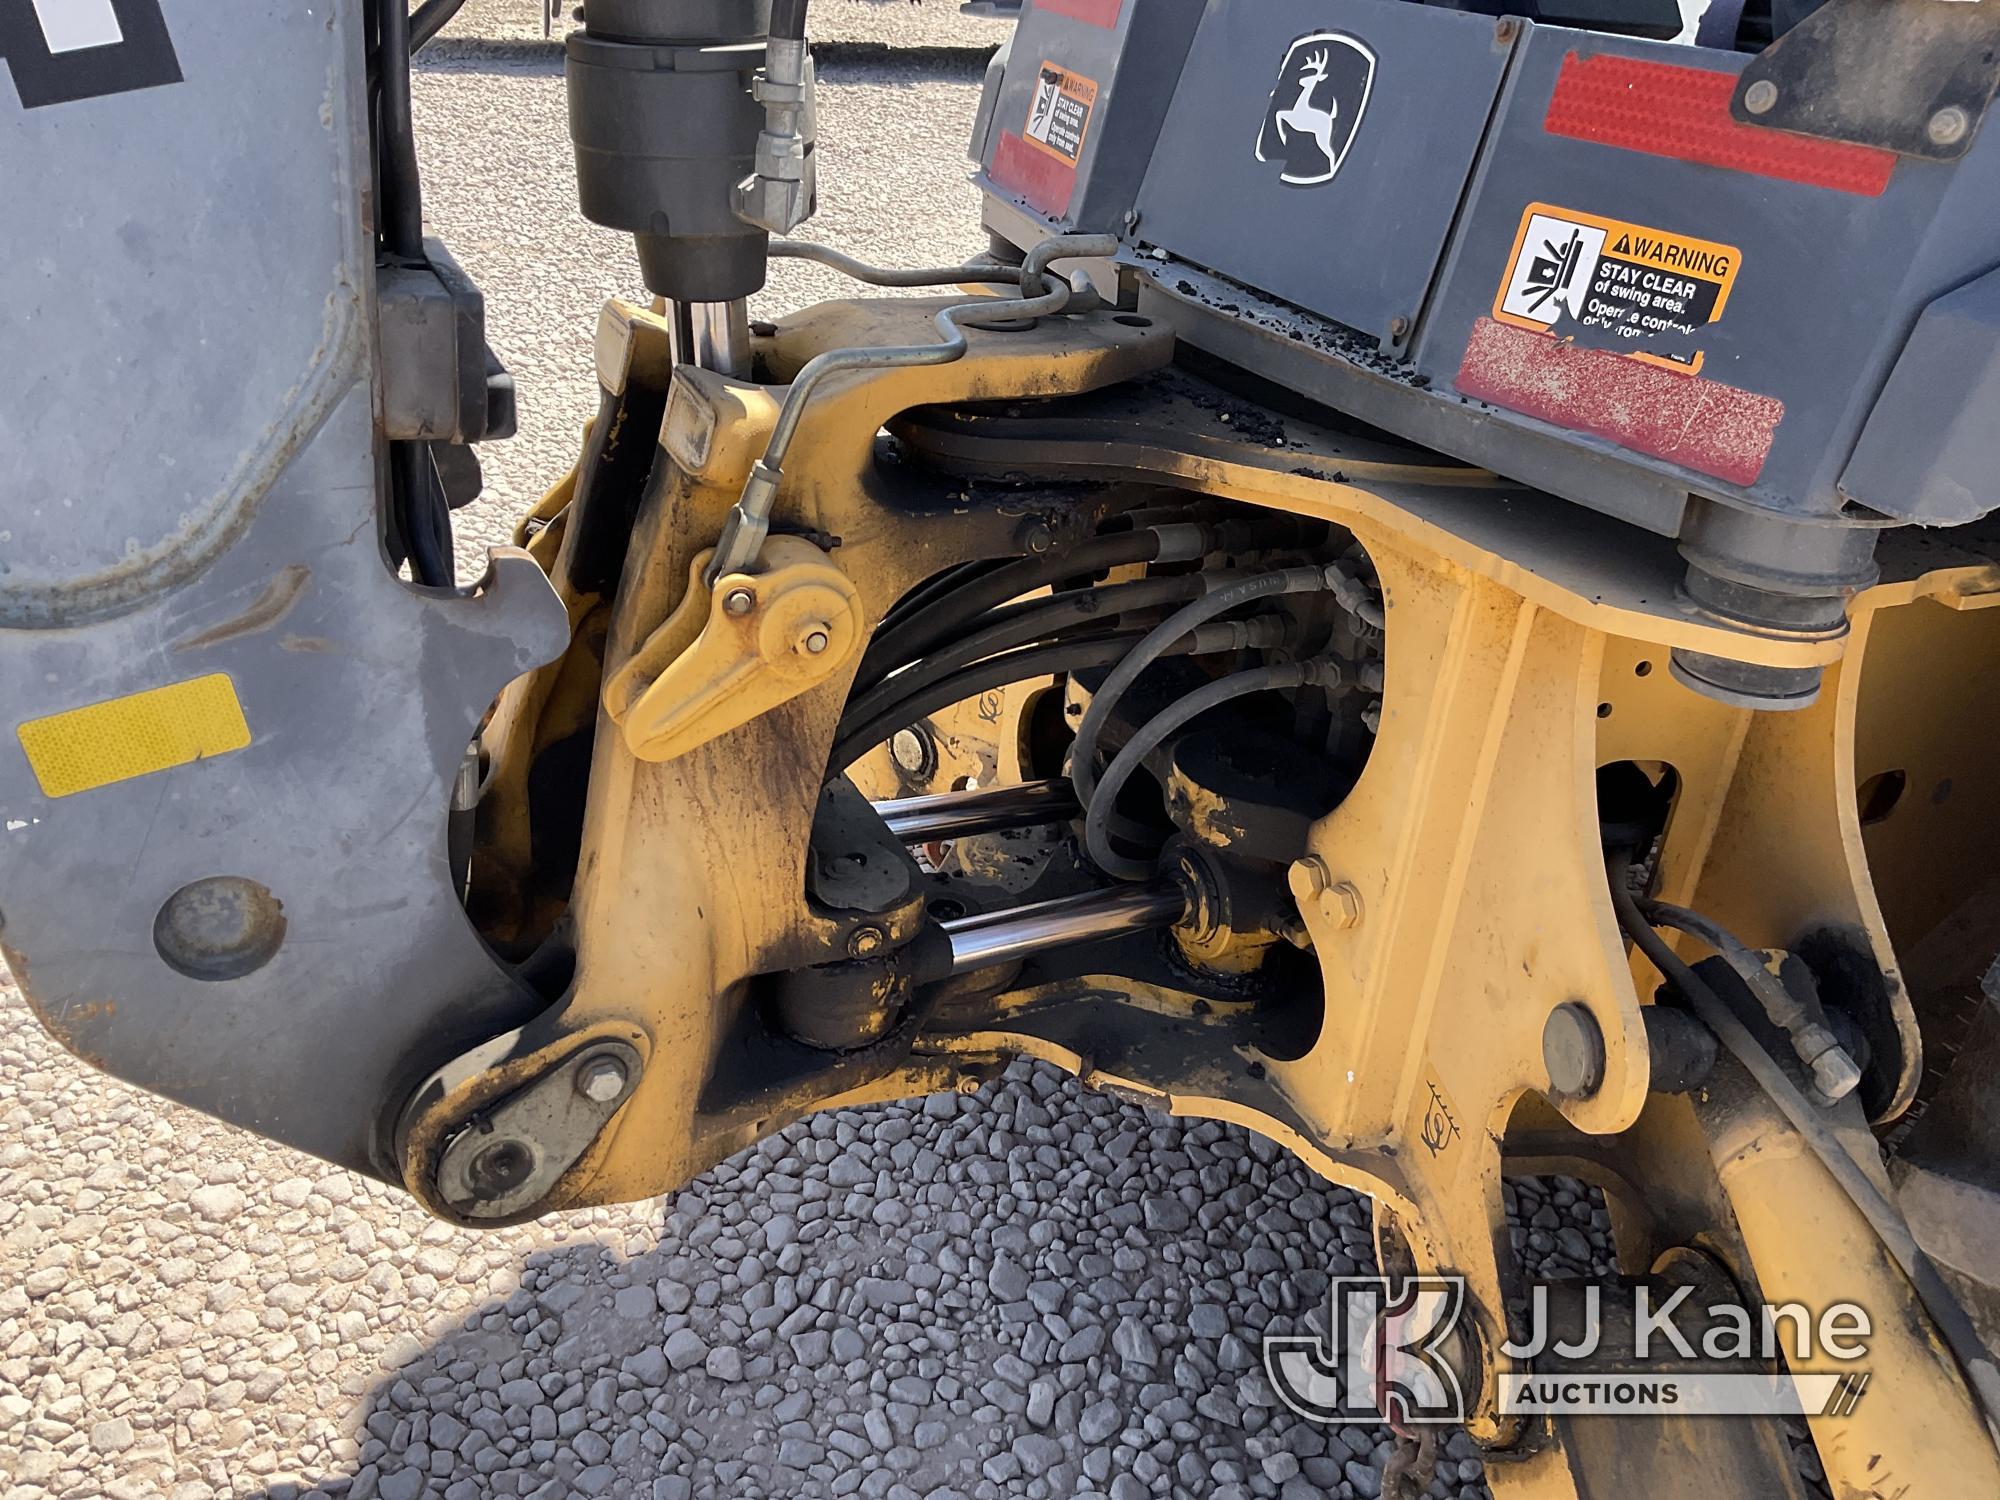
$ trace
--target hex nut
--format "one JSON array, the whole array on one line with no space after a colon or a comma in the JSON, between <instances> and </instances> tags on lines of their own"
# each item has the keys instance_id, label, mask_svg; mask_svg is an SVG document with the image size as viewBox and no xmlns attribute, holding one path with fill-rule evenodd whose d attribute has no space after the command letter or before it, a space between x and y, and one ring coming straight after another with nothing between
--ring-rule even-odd
<instances>
[{"instance_id":1,"label":"hex nut","mask_svg":"<svg viewBox=\"0 0 2000 1500\"><path fill-rule=\"evenodd\" d=\"M619 1058L601 1056L586 1061L577 1071L575 1081L578 1092L595 1103L607 1104L617 1099L624 1091L628 1078L626 1066Z\"/></svg>"},{"instance_id":2,"label":"hex nut","mask_svg":"<svg viewBox=\"0 0 2000 1500\"><path fill-rule=\"evenodd\" d=\"M1320 857L1308 855L1294 862L1288 872L1288 882L1296 900L1302 908L1318 900L1331 885L1331 875L1326 863Z\"/></svg>"},{"instance_id":3,"label":"hex nut","mask_svg":"<svg viewBox=\"0 0 2000 1500\"><path fill-rule=\"evenodd\" d=\"M1341 881L1329 887L1321 897L1321 906L1324 916L1338 929L1350 929L1360 924L1364 914L1363 900L1359 888L1351 882Z\"/></svg>"}]
</instances>

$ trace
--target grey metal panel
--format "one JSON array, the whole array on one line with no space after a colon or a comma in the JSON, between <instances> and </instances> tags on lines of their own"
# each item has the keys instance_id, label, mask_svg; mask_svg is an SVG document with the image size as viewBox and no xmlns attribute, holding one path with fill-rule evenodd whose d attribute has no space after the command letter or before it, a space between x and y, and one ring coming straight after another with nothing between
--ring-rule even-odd
<instances>
[{"instance_id":1,"label":"grey metal panel","mask_svg":"<svg viewBox=\"0 0 2000 1500\"><path fill-rule=\"evenodd\" d=\"M451 888L445 835L449 789L480 715L505 682L562 649L566 612L533 560L509 549L474 591L416 590L389 570L380 538L372 357L373 255L363 228L368 179L359 0L307 7L170 0L165 11L184 82L25 109L0 85L0 176L13 212L0 217L0 306L9 309L0 379L0 557L10 566L0 641L0 932L17 979L52 1033L94 1066L361 1171L394 1173L385 1132L408 1091L448 1056L523 1021L543 1004L481 945ZM231 680L253 738L245 748L62 796L46 796L17 732L23 722L220 672ZM182 886L216 876L256 880L283 904L284 938L268 961L234 979L199 979L168 963L154 941L155 916ZM59 626L20 623L29 610L118 606Z\"/></svg>"},{"instance_id":2,"label":"grey metal panel","mask_svg":"<svg viewBox=\"0 0 2000 1500\"><path fill-rule=\"evenodd\" d=\"M990 111L991 123L983 141L980 186L988 193L1031 209L1044 223L1091 231L1122 232L1203 8L1203 0L1123 0L1110 27L1030 5L1014 28L1006 71L990 83L980 110ZM1048 203L1030 205L1004 167L1005 153L1024 150L1021 140L1044 61L1075 71L1098 85L1091 123L1060 212ZM1050 168L1059 175L1070 170L1052 161Z\"/></svg>"},{"instance_id":3,"label":"grey metal panel","mask_svg":"<svg viewBox=\"0 0 2000 1500\"><path fill-rule=\"evenodd\" d=\"M2000 504L2000 269L1940 298L1923 312L1863 430L1840 484L1847 498L1881 513L1925 524L1952 525L1976 519Z\"/></svg>"},{"instance_id":4,"label":"grey metal panel","mask_svg":"<svg viewBox=\"0 0 2000 1500\"><path fill-rule=\"evenodd\" d=\"M1446 240L1505 69L1511 42L1499 40L1493 18L1383 0L1212 0L1196 37L1139 198L1139 240L1391 343L1415 321ZM1352 123L1352 136L1329 179L1295 185L1281 161L1257 159L1275 88L1301 92L1299 63L1321 49L1317 43L1285 70L1296 40L1323 33L1354 38L1377 58L1362 108L1355 107L1357 69L1343 88L1339 68L1354 61L1353 47L1328 42L1330 77L1312 92L1309 111L1339 105L1332 131ZM1305 139L1305 155L1323 154L1324 144Z\"/></svg>"},{"instance_id":5,"label":"grey metal panel","mask_svg":"<svg viewBox=\"0 0 2000 1500\"><path fill-rule=\"evenodd\" d=\"M1568 53L1626 56L1735 74L1746 61L1741 55L1549 28L1529 28L1415 350L1417 366L1449 400L1474 325L1491 314L1526 207L1539 201L1740 248L1741 266L1724 315L1705 331L1703 378L1784 402L1771 449L1753 485L1734 484L1580 433L1566 439L1684 481L1699 494L1794 516L1839 518L1845 505L1836 485L1864 420L1918 312L1936 296L2000 261L2000 133L1986 131L1957 165L1900 158L1881 196L1837 190L1549 134L1543 126L1558 73ZM1544 433L1563 429L1511 412L1501 418Z\"/></svg>"},{"instance_id":6,"label":"grey metal panel","mask_svg":"<svg viewBox=\"0 0 2000 1500\"><path fill-rule=\"evenodd\" d=\"M181 580L234 536L289 458L367 365L366 265L360 210L368 179L341 147L351 122L331 97L344 84L325 7L167 2L165 21L185 82L27 108L0 82L0 193L4 193L8 331L0 371L0 503L7 515L0 547L0 623L47 623L129 603L151 588Z\"/></svg>"}]
</instances>

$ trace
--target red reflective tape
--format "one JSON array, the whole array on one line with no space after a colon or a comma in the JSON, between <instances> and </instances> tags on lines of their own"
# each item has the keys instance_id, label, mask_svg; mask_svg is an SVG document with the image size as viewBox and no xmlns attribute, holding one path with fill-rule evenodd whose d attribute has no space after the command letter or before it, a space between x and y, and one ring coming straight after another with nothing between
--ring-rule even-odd
<instances>
[{"instance_id":1,"label":"red reflective tape","mask_svg":"<svg viewBox=\"0 0 2000 1500\"><path fill-rule=\"evenodd\" d=\"M1880 196L1887 187L1896 159L1894 153L1877 148L1823 140L1739 122L1728 111L1737 80L1729 73L1603 54L1584 56L1572 50L1564 59L1544 122L1547 133L1865 196Z\"/></svg>"},{"instance_id":2,"label":"red reflective tape","mask_svg":"<svg viewBox=\"0 0 2000 1500\"><path fill-rule=\"evenodd\" d=\"M1061 16L1110 29L1116 26L1122 7L1122 0L1034 0L1034 8L1039 12Z\"/></svg>"},{"instance_id":3,"label":"red reflective tape","mask_svg":"<svg viewBox=\"0 0 2000 1500\"><path fill-rule=\"evenodd\" d=\"M1785 411L1783 401L1608 351L1581 347L1547 332L1530 331L1483 318L1476 325L1455 382L1460 393L1572 430L1593 434L1628 448L1741 486L1757 480Z\"/></svg>"},{"instance_id":4,"label":"red reflective tape","mask_svg":"<svg viewBox=\"0 0 2000 1500\"><path fill-rule=\"evenodd\" d=\"M1017 194L1043 215L1057 219L1068 211L1075 185L1075 169L1057 156L1030 146L1021 136L1011 131L1002 131L988 174L994 182Z\"/></svg>"}]
</instances>

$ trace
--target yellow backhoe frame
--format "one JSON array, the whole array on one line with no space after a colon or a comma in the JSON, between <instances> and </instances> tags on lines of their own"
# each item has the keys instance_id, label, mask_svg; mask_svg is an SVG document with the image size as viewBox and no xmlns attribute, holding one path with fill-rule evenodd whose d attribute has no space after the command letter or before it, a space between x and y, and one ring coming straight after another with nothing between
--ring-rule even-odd
<instances>
[{"instance_id":1,"label":"yellow backhoe frame","mask_svg":"<svg viewBox=\"0 0 2000 1500\"><path fill-rule=\"evenodd\" d=\"M1558 523L1485 474L1146 431L1053 455L1080 476L1140 480L1348 527L1373 560L1386 609L1386 681L1377 743L1352 795L1318 826L1292 880L1325 986L1324 1023L1308 1051L1288 1059L1217 1050L1180 1069L1107 1068L1038 1020L1080 993L1006 995L972 1029L927 1028L897 1065L859 1079L829 1068L723 1117L699 1108L751 979L828 940L828 923L805 902L804 852L855 654L764 700L757 716L701 734L703 673L765 685L785 665L748 630L697 672L684 654L712 615L698 573L770 432L783 391L671 363L659 315L614 302L599 329L599 372L607 392L669 383L662 474L640 515L614 608L568 582L564 513L576 476L554 490L523 537L550 571L580 630L569 657L510 687L484 737L491 759L480 879L528 871L527 765L556 732L597 723L581 861L568 911L578 963L566 996L502 1066L432 1093L407 1129L406 1177L422 1194L441 1141L474 1112L597 1038L630 1043L645 1063L631 1095L545 1208L655 1196L810 1110L978 1085L1010 1054L1027 1053L1173 1114L1229 1120L1273 1138L1331 1181L1368 1193L1419 1269L1466 1277L1477 1337L1469 1341L1474 1436L1517 1453L1488 1467L1495 1493L1575 1493L1554 1442L1497 1414L1507 1249L1501 1175L1557 1161L1605 1186L1630 1270L1686 1239L1690 1225L1743 1286L1771 1301L1858 1302L1874 1313L1870 1397L1851 1415L1814 1421L1814 1435L1836 1496L2000 1495L1993 1443L1908 1284L1825 1171L1772 1112L1747 1111L1718 1131L1686 1099L1650 1094L1644 1009L1660 979L1624 941L1608 893L1594 781L1601 765L1672 766L1680 788L1656 876L1660 896L1700 908L1756 946L1783 948L1820 923L1860 930L1883 969L1908 1060L1884 1115L1908 1101L1920 1048L1864 847L1855 787L1903 744L1921 745L1931 782L1951 763L1989 831L1996 777L1978 763L1975 726L1926 712L1924 657L1989 672L2000 655L1995 569L1951 564L1885 582L1855 599L1846 636L1806 641L1751 635L1702 616L1677 597L1671 546L1604 522ZM874 459L878 432L911 408L1061 395L1107 387L1162 367L1173 351L1168 329L1106 309L1015 332L975 332L957 364L858 372L830 382L805 413L777 503L782 529L831 541L826 566L850 586L864 633L910 588L954 561L951 525L885 505ZM762 366L785 379L821 349L923 342L939 302L903 299L826 304L759 340ZM1776 666L1824 666L1821 699L1804 712L1758 714L1697 696L1667 670L1673 648ZM1581 1005L1603 1037L1602 1083L1584 1097L1552 1097L1541 1045L1550 1012ZM677 726L672 756L642 755L622 711L665 681L651 706ZM1187 999L1104 976L1098 1003L1186 1013ZM1916 873L1924 918L1948 904L1948 881ZM1850 1105L1847 1133L1879 1176L1881 1159ZM1925 851L1897 831L1898 878ZM520 931L548 917L511 912ZM1866 701L1881 683L1887 719Z\"/></svg>"}]
</instances>

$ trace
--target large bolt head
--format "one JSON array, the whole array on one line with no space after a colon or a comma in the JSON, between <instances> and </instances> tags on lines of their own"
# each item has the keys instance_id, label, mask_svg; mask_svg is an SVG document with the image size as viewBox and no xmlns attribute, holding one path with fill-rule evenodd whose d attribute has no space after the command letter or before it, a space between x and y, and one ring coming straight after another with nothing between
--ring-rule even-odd
<instances>
[{"instance_id":1,"label":"large bolt head","mask_svg":"<svg viewBox=\"0 0 2000 1500\"><path fill-rule=\"evenodd\" d=\"M607 1057L594 1058L584 1063L577 1071L575 1082L579 1093L596 1103L607 1104L617 1099L624 1091L628 1077L627 1067L619 1058Z\"/></svg>"},{"instance_id":2,"label":"large bolt head","mask_svg":"<svg viewBox=\"0 0 2000 1500\"><path fill-rule=\"evenodd\" d=\"M735 588L725 595L723 605L725 612L734 617L746 616L755 608L756 598L749 588Z\"/></svg>"},{"instance_id":3,"label":"large bolt head","mask_svg":"<svg viewBox=\"0 0 2000 1500\"><path fill-rule=\"evenodd\" d=\"M1343 930L1358 926L1364 915L1363 898L1358 887L1350 881L1338 881L1321 896L1321 908L1328 920L1337 928Z\"/></svg>"},{"instance_id":4,"label":"large bolt head","mask_svg":"<svg viewBox=\"0 0 2000 1500\"><path fill-rule=\"evenodd\" d=\"M1318 901L1331 884L1331 876L1325 861L1317 856L1308 855L1294 862L1288 873L1288 882L1296 900L1302 909Z\"/></svg>"}]
</instances>

